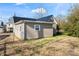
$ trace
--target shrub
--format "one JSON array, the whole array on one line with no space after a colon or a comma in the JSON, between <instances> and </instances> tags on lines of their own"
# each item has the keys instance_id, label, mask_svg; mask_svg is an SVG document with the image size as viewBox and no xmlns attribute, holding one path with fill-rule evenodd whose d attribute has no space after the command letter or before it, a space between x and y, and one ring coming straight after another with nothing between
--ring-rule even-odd
<instances>
[{"instance_id":1,"label":"shrub","mask_svg":"<svg viewBox=\"0 0 79 59\"><path fill-rule=\"evenodd\" d=\"M68 21L67 22L64 27L65 32L67 32L69 34L67 35L79 37L79 5L75 5L71 10L70 14L67 16Z\"/></svg>"}]
</instances>

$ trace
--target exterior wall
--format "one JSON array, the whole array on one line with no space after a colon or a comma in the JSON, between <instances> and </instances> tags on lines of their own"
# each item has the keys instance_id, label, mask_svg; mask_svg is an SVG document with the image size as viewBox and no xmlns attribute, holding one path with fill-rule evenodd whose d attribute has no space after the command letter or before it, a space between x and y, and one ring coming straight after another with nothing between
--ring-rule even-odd
<instances>
[{"instance_id":1,"label":"exterior wall","mask_svg":"<svg viewBox=\"0 0 79 59\"><path fill-rule=\"evenodd\" d=\"M26 39L31 39L38 38L38 30L37 32L34 28L34 24L32 23L27 23L26 26Z\"/></svg>"},{"instance_id":2,"label":"exterior wall","mask_svg":"<svg viewBox=\"0 0 79 59\"><path fill-rule=\"evenodd\" d=\"M53 36L53 30L51 28L47 29L49 28L45 28L44 30L43 28L44 36L45 37L49 37Z\"/></svg>"},{"instance_id":3,"label":"exterior wall","mask_svg":"<svg viewBox=\"0 0 79 59\"><path fill-rule=\"evenodd\" d=\"M49 37L53 36L54 32L53 34L53 29L52 24L44 24L42 27L43 33L43 37Z\"/></svg>"},{"instance_id":4,"label":"exterior wall","mask_svg":"<svg viewBox=\"0 0 79 59\"><path fill-rule=\"evenodd\" d=\"M53 36L53 31L52 24L39 24L40 25L40 31L34 29L34 25L35 25L39 23L26 23L26 38L29 39L40 38L44 37L48 37Z\"/></svg>"},{"instance_id":5,"label":"exterior wall","mask_svg":"<svg viewBox=\"0 0 79 59\"><path fill-rule=\"evenodd\" d=\"M13 32L15 36L22 40L24 39L24 23L21 24L15 25L14 24Z\"/></svg>"},{"instance_id":6,"label":"exterior wall","mask_svg":"<svg viewBox=\"0 0 79 59\"><path fill-rule=\"evenodd\" d=\"M4 31L4 29L2 28L0 28L0 33L3 33Z\"/></svg>"},{"instance_id":7,"label":"exterior wall","mask_svg":"<svg viewBox=\"0 0 79 59\"><path fill-rule=\"evenodd\" d=\"M16 37L17 37L22 40L27 39L34 39L38 38L49 37L53 36L54 32L53 33L53 28L52 24L46 24L32 23L23 23L15 25L14 24L14 28L13 31ZM36 30L34 27L34 25L36 25L39 24L40 26L40 31Z\"/></svg>"}]
</instances>

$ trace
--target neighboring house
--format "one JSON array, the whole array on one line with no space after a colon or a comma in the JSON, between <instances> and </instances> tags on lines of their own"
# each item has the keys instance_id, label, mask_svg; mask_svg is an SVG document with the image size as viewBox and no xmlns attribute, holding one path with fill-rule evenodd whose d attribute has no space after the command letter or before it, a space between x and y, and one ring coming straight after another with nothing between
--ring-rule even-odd
<instances>
[{"instance_id":1,"label":"neighboring house","mask_svg":"<svg viewBox=\"0 0 79 59\"><path fill-rule=\"evenodd\" d=\"M55 35L57 31L56 26L57 28L57 23L52 15L44 17L43 17L39 19L26 18L20 17L13 17L14 19L13 34L14 33L17 38L18 36L18 38L23 40L26 39L33 39L46 37L50 37L54 35L54 33Z\"/></svg>"},{"instance_id":2,"label":"neighboring house","mask_svg":"<svg viewBox=\"0 0 79 59\"><path fill-rule=\"evenodd\" d=\"M6 23L6 31L9 32L13 32L14 21L14 17L16 16L11 17L9 18L9 22Z\"/></svg>"},{"instance_id":3,"label":"neighboring house","mask_svg":"<svg viewBox=\"0 0 79 59\"><path fill-rule=\"evenodd\" d=\"M13 24L9 22L6 24L6 31L9 32L13 32Z\"/></svg>"},{"instance_id":4,"label":"neighboring house","mask_svg":"<svg viewBox=\"0 0 79 59\"><path fill-rule=\"evenodd\" d=\"M0 23L0 33L6 32L5 31L5 26L2 20Z\"/></svg>"},{"instance_id":5,"label":"neighboring house","mask_svg":"<svg viewBox=\"0 0 79 59\"><path fill-rule=\"evenodd\" d=\"M3 33L4 31L4 27L2 26L0 26L0 33Z\"/></svg>"}]
</instances>

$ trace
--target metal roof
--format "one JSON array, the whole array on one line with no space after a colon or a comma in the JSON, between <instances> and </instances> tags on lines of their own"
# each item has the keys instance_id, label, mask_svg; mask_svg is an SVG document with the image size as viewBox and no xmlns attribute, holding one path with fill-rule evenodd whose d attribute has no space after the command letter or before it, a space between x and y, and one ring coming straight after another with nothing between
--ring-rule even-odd
<instances>
[{"instance_id":1,"label":"metal roof","mask_svg":"<svg viewBox=\"0 0 79 59\"><path fill-rule=\"evenodd\" d=\"M13 18L14 23L19 22L17 21L23 20L36 21L40 21L41 22L42 21L49 22L53 21L53 15L48 15L50 16L46 16L38 19L31 18L21 17L14 16L8 20L10 20L10 22Z\"/></svg>"}]
</instances>

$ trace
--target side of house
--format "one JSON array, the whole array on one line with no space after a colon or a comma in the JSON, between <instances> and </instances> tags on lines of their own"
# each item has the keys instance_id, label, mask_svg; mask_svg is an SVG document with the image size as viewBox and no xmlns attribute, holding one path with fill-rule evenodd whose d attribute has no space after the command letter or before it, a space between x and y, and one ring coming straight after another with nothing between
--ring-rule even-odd
<instances>
[{"instance_id":1,"label":"side of house","mask_svg":"<svg viewBox=\"0 0 79 59\"><path fill-rule=\"evenodd\" d=\"M56 34L57 31L56 26L57 24L54 18L53 18L53 15L49 15L50 16L43 17L38 19L33 19L33 18L17 17L17 16L13 16L12 18L10 18L10 24L12 24L12 25L9 25L9 27L12 27L13 28L13 32L15 36L22 40L24 39L36 39L36 38L50 37L53 36L54 34ZM8 27L8 26L7 27Z\"/></svg>"},{"instance_id":2,"label":"side of house","mask_svg":"<svg viewBox=\"0 0 79 59\"><path fill-rule=\"evenodd\" d=\"M26 38L23 37L25 37L24 32L25 34L24 27L24 23L19 23L21 24L15 24L13 28L13 33L16 38L17 36L17 38L22 40Z\"/></svg>"},{"instance_id":3,"label":"side of house","mask_svg":"<svg viewBox=\"0 0 79 59\"><path fill-rule=\"evenodd\" d=\"M21 21L23 22L19 21L21 22L16 23L14 27L14 30L13 30L16 37L20 38L21 39L34 39L38 38L49 37L53 36L54 32L53 34L53 25L52 27L53 23L51 22L47 22L43 23L45 22L39 22L41 21L37 22L33 21L35 22L32 21L32 22L23 21L25 22Z\"/></svg>"},{"instance_id":4,"label":"side of house","mask_svg":"<svg viewBox=\"0 0 79 59\"><path fill-rule=\"evenodd\" d=\"M29 23L29 22L25 24L26 26L26 33L27 31L26 35L27 39L31 39L34 38L32 39L37 38L49 37L53 36L53 29L52 24L48 23L50 24L44 23Z\"/></svg>"}]
</instances>

